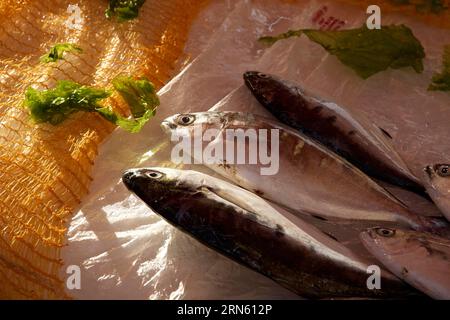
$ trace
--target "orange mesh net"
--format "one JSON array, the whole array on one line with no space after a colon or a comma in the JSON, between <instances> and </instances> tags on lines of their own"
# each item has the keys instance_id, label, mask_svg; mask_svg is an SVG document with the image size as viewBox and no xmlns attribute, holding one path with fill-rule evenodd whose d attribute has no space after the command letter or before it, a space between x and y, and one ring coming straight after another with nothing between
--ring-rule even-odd
<instances>
[{"instance_id":1,"label":"orange mesh net","mask_svg":"<svg viewBox=\"0 0 450 320\"><path fill-rule=\"evenodd\" d=\"M77 0L82 19L80 30L70 29L67 24L73 12L68 12L69 1L12 0L0 2L0 298L68 298L64 292L64 283L59 276L61 266L60 251L65 242L66 225L76 207L87 192L91 181L90 172L100 143L114 128L97 114L80 113L76 114L59 126L30 124L28 112L22 106L25 89L31 85L40 88L52 88L57 80L68 79L91 86L105 86L119 73L145 75L159 88L168 80L183 59L183 49L191 22L206 0L147 0L140 12L139 19L130 22L122 23L107 20L104 15L108 1L95 0ZM65 60L49 64L39 64L39 57L55 44L67 42L75 43L84 49L82 54L67 54ZM111 103L123 111L121 100L113 97Z\"/></svg>"}]
</instances>

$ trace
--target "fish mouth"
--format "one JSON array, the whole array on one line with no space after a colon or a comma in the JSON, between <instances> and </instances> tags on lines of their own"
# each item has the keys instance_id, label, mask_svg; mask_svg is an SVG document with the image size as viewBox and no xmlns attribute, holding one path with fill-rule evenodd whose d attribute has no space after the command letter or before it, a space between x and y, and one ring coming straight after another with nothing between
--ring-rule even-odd
<instances>
[{"instance_id":1,"label":"fish mouth","mask_svg":"<svg viewBox=\"0 0 450 320\"><path fill-rule=\"evenodd\" d=\"M435 170L433 165L427 165L427 166L423 168L423 176L426 182L431 184L432 186L433 184L433 180L436 176Z\"/></svg>"},{"instance_id":2,"label":"fish mouth","mask_svg":"<svg viewBox=\"0 0 450 320\"><path fill-rule=\"evenodd\" d=\"M378 246L382 243L381 240L384 237L381 237L379 231L384 228L376 227L375 228L371 228L364 231L360 233L359 237L363 245L371 254L376 256L375 252L376 253L378 249Z\"/></svg>"},{"instance_id":3,"label":"fish mouth","mask_svg":"<svg viewBox=\"0 0 450 320\"><path fill-rule=\"evenodd\" d=\"M170 133L172 129L173 130L174 130L178 127L175 124L170 121L166 120L163 120L160 125L162 129L165 133Z\"/></svg>"},{"instance_id":4,"label":"fish mouth","mask_svg":"<svg viewBox=\"0 0 450 320\"><path fill-rule=\"evenodd\" d=\"M251 91L255 91L256 88L255 88L254 84L256 84L256 79L258 79L258 75L261 73L257 71L248 71L244 73L243 76L244 81L247 86Z\"/></svg>"},{"instance_id":5,"label":"fish mouth","mask_svg":"<svg viewBox=\"0 0 450 320\"><path fill-rule=\"evenodd\" d=\"M374 229L372 228L373 229L369 229L361 233L360 236L361 240L363 240L363 242L374 241L372 240L376 239L376 233Z\"/></svg>"},{"instance_id":6,"label":"fish mouth","mask_svg":"<svg viewBox=\"0 0 450 320\"><path fill-rule=\"evenodd\" d=\"M136 177L137 177L135 170L126 170L122 175L122 182L124 183L128 190L133 191L135 186Z\"/></svg>"},{"instance_id":7,"label":"fish mouth","mask_svg":"<svg viewBox=\"0 0 450 320\"><path fill-rule=\"evenodd\" d=\"M259 73L260 75L260 72L256 71L247 71L243 74L244 80L251 79L258 76Z\"/></svg>"},{"instance_id":8,"label":"fish mouth","mask_svg":"<svg viewBox=\"0 0 450 320\"><path fill-rule=\"evenodd\" d=\"M376 234L376 233L373 229L369 229L365 231L364 231L359 234L359 239L360 237L361 242L366 249L370 252L372 252L372 250L375 245L377 239Z\"/></svg>"},{"instance_id":9,"label":"fish mouth","mask_svg":"<svg viewBox=\"0 0 450 320\"><path fill-rule=\"evenodd\" d=\"M434 175L434 171L433 166L429 165L427 166L423 169L426 174L427 174L429 178L432 178Z\"/></svg>"}]
</instances>

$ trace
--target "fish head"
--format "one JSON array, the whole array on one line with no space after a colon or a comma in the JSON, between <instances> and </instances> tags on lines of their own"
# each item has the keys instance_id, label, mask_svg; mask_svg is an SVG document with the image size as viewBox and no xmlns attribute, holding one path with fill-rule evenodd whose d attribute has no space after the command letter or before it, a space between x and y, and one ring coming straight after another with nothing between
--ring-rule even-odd
<instances>
[{"instance_id":1,"label":"fish head","mask_svg":"<svg viewBox=\"0 0 450 320\"><path fill-rule=\"evenodd\" d=\"M418 245L413 241L410 240L413 239L415 232L398 229L384 228L378 227L376 228L372 228L360 234L360 237L363 243L371 253L378 252L376 253L387 255L396 255L403 254L407 250L411 250Z\"/></svg>"},{"instance_id":2,"label":"fish head","mask_svg":"<svg viewBox=\"0 0 450 320\"><path fill-rule=\"evenodd\" d=\"M175 134L182 137L187 136L192 137L196 134L204 134L208 129L221 130L231 125L239 127L248 125L248 122L254 120L255 115L239 112L223 111L219 112L213 111L201 112L192 113L176 114L165 119L161 124L163 131L170 136Z\"/></svg>"},{"instance_id":3,"label":"fish head","mask_svg":"<svg viewBox=\"0 0 450 320\"><path fill-rule=\"evenodd\" d=\"M244 73L243 77L246 85L259 102L264 105L267 106L271 105L276 95L281 93L286 90L286 86L279 79L274 76L266 74L261 72L255 71L249 71Z\"/></svg>"},{"instance_id":4,"label":"fish head","mask_svg":"<svg viewBox=\"0 0 450 320\"><path fill-rule=\"evenodd\" d=\"M214 212L215 208L207 205L204 198L205 193L208 189L208 182L211 177L205 175L195 171L187 170L181 170L169 168L153 167L155 168L147 168L129 169L123 173L122 180L128 189L134 193L142 200L156 213L172 224L184 230L201 226L204 221Z\"/></svg>"},{"instance_id":5,"label":"fish head","mask_svg":"<svg viewBox=\"0 0 450 320\"><path fill-rule=\"evenodd\" d=\"M126 187L144 201L149 207L158 212L162 208L160 206L176 204L180 198L186 194L191 192L193 187L187 182L188 180L182 178L179 170L167 168L140 168L136 169L129 169L123 173L122 180Z\"/></svg>"},{"instance_id":6,"label":"fish head","mask_svg":"<svg viewBox=\"0 0 450 320\"><path fill-rule=\"evenodd\" d=\"M361 239L367 250L391 272L417 289L430 296L438 299L448 295L449 247L450 243L447 238L437 237L429 233L409 230L374 228L366 231L361 234Z\"/></svg>"},{"instance_id":7,"label":"fish head","mask_svg":"<svg viewBox=\"0 0 450 320\"><path fill-rule=\"evenodd\" d=\"M176 176L170 169L162 168L138 168L134 169L130 169L125 171L122 176L122 180L128 189L133 192L140 196L147 193L158 194L158 196L163 194L165 190L169 190L176 186L175 182L176 180Z\"/></svg>"},{"instance_id":8,"label":"fish head","mask_svg":"<svg viewBox=\"0 0 450 320\"><path fill-rule=\"evenodd\" d=\"M181 136L187 135L192 136L198 129L200 133L209 128L220 128L224 122L224 118L221 112L197 112L193 113L176 114L165 119L161 124L163 131L168 134L172 134L176 133Z\"/></svg>"},{"instance_id":9,"label":"fish head","mask_svg":"<svg viewBox=\"0 0 450 320\"><path fill-rule=\"evenodd\" d=\"M424 178L426 182L425 185L428 193L435 203L447 218L450 219L450 164L436 164L434 165L429 165L424 168Z\"/></svg>"}]
</instances>

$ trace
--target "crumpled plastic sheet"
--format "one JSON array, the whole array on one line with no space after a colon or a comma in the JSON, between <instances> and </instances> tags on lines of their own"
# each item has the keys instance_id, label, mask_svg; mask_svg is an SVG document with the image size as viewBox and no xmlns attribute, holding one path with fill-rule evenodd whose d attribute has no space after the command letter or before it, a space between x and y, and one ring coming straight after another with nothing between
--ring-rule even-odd
<instances>
[{"instance_id":1,"label":"crumpled plastic sheet","mask_svg":"<svg viewBox=\"0 0 450 320\"><path fill-rule=\"evenodd\" d=\"M440 68L443 45L450 42L448 31L432 28L403 16L382 15L383 24L406 23L426 48L425 72L417 75L412 69L388 70L364 80L316 44L304 38L296 38L280 41L269 49L255 41L262 35L282 33L289 29L321 27L311 19L317 11L326 6L326 15L345 21L345 28L360 27L367 17L364 10L328 1L304 1L297 3L266 1L212 1L194 24L186 49L195 59L179 74L160 91L161 105L155 118L151 120L141 133L133 135L117 129L102 147L94 169L94 180L89 195L71 221L68 233L68 245L62 253L66 266L75 265L81 267L81 290L67 290L73 298L94 299L290 299L300 298L269 279L220 255L169 225L126 189L120 180L121 174L126 168L152 166L173 166L170 161L170 142L159 127L159 123L169 115L210 109L246 111L268 115L243 85L242 72L253 69L278 75L297 82L315 94L343 105L353 114L367 117L393 135L394 146L413 172L419 176L424 165L445 160L450 152L450 142L441 139L450 135L448 97L445 93L425 91L434 71ZM198 165L190 168L209 173L207 169Z\"/></svg>"}]
</instances>

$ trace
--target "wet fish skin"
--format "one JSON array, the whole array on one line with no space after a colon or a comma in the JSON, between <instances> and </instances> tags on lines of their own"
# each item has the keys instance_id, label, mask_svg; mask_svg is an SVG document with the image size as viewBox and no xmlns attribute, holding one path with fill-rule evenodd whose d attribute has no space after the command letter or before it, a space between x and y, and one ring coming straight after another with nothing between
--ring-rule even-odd
<instances>
[{"instance_id":1,"label":"wet fish skin","mask_svg":"<svg viewBox=\"0 0 450 320\"><path fill-rule=\"evenodd\" d=\"M397 229L375 228L362 233L361 240L368 250L386 267L396 275L417 289L436 299L450 299L450 240L438 237L425 233Z\"/></svg>"},{"instance_id":2,"label":"wet fish skin","mask_svg":"<svg viewBox=\"0 0 450 320\"><path fill-rule=\"evenodd\" d=\"M448 220L450 221L450 164L436 164L434 165L429 165L424 168L424 178L427 183L425 183L426 188L428 193L433 201L438 207Z\"/></svg>"},{"instance_id":3,"label":"wet fish skin","mask_svg":"<svg viewBox=\"0 0 450 320\"><path fill-rule=\"evenodd\" d=\"M123 176L123 181L127 187L145 202L153 210L174 226L222 254L271 278L283 286L304 297L311 298L352 297L392 298L417 296L417 292L407 287L397 279L383 273L383 288L379 290L368 290L366 283L368 276L365 264L350 259L331 249L317 238L305 232L269 206L264 200L241 188L220 180L195 171L160 168L129 169Z\"/></svg>"},{"instance_id":4,"label":"wet fish skin","mask_svg":"<svg viewBox=\"0 0 450 320\"><path fill-rule=\"evenodd\" d=\"M380 148L379 144L389 142L381 142L381 138L374 140L375 136L363 128L359 122L337 104L323 101L307 95L302 89L293 83L281 79L275 76L253 71L244 73L244 82L258 101L279 120L313 138L341 156L367 174L375 178L407 189L428 198L423 187L418 179L410 173L402 159L397 155L393 158L394 150L390 150L390 157ZM381 128L378 136L384 135L391 139L390 134Z\"/></svg>"},{"instance_id":5,"label":"wet fish skin","mask_svg":"<svg viewBox=\"0 0 450 320\"><path fill-rule=\"evenodd\" d=\"M164 120L162 126L167 134L175 134L191 138L198 130L203 132L211 128L223 131L229 129L263 129L267 130L280 129L279 169L278 173L269 177L262 178L260 172L261 165L235 164L205 164L210 168L231 180L242 187L258 194L265 198L293 211L300 216L310 214L324 217L328 219L346 219L380 221L393 221L420 230L433 231L447 227L441 221L416 215L383 188L351 164L308 137L293 129L266 118L251 114L238 112L201 112L197 113L174 115ZM193 120L187 123L182 122L184 118ZM223 143L223 141L214 140L214 143ZM256 146L259 141L252 141ZM211 141L204 144L210 145Z\"/></svg>"}]
</instances>

